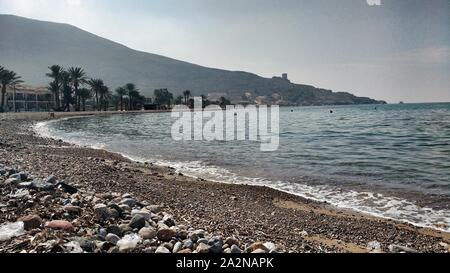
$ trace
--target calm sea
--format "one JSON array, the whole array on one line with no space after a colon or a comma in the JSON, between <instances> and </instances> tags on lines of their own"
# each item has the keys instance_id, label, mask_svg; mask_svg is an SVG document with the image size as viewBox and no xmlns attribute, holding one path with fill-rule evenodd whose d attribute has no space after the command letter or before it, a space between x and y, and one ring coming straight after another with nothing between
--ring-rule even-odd
<instances>
[{"instance_id":1,"label":"calm sea","mask_svg":"<svg viewBox=\"0 0 450 273\"><path fill-rule=\"evenodd\" d=\"M450 231L450 103L437 104L412 104L396 105L280 108L280 149L274 152L261 152L259 142L243 141L224 142L190 141L178 142L171 139L171 127L175 119L168 113L79 118L68 119L37 124L36 128L42 135L61 139L77 144L118 152L133 159L171 166L188 175L222 182L264 185L319 201L324 201L343 208L349 208L379 216L396 219L419 225Z\"/></svg>"}]
</instances>

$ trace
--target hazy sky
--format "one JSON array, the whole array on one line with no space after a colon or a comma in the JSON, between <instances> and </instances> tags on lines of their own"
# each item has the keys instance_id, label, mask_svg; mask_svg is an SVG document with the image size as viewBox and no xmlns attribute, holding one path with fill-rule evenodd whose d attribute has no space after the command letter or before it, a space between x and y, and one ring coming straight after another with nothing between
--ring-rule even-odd
<instances>
[{"instance_id":1,"label":"hazy sky","mask_svg":"<svg viewBox=\"0 0 450 273\"><path fill-rule=\"evenodd\" d=\"M340 91L349 91L357 95L397 102L401 100L407 102L450 101L450 0L226 0L4 0L0 0L0 13L10 14L51 21L69 23L93 33L126 45L132 48L212 67L253 72L262 76L271 77L286 72L292 81ZM368 5L367 1L374 3L381 1L381 5Z\"/></svg>"}]
</instances>

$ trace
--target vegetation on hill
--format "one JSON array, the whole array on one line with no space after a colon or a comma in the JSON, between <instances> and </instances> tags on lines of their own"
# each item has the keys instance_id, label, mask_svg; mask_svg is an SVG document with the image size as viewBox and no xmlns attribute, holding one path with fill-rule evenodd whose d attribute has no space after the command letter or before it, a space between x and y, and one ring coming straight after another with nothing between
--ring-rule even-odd
<instances>
[{"instance_id":1,"label":"vegetation on hill","mask_svg":"<svg viewBox=\"0 0 450 273\"><path fill-rule=\"evenodd\" d=\"M6 37L0 41L0 53L2 64L21 73L23 80L32 85L46 85L48 80L44 75L48 66L56 62L65 67L84 67L83 71L76 70L70 71L72 80L71 85L74 89L76 84L83 85L84 74L94 74L102 75L104 81L113 86L120 86L124 83L129 82L135 83L140 88L142 95L151 96L154 90L166 88L172 92L175 97L182 96L185 105L192 96L215 93L228 98L234 103L239 103L245 93L251 93L251 104L258 100L284 105L306 105L384 103L367 98L359 98L348 93L340 92L336 93L306 85L296 84L280 77L264 78L248 72L230 71L205 67L153 54L137 51L122 45L97 36L70 25L39 21L10 15L0 15L0 37ZM75 91L75 109L79 110L82 103L82 97ZM185 94L186 89L190 92Z\"/></svg>"}]
</instances>

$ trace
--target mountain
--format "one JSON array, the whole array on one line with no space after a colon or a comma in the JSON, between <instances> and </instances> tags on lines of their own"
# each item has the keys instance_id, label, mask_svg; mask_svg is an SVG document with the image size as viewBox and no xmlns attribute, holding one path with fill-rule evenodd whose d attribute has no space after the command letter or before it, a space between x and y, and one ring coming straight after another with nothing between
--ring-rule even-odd
<instances>
[{"instance_id":1,"label":"mountain","mask_svg":"<svg viewBox=\"0 0 450 273\"><path fill-rule=\"evenodd\" d=\"M44 76L49 65L58 64L65 67L76 66L82 66L90 77L101 78L112 88L117 87L129 82L135 83L145 95L151 95L154 89L167 88L178 96L185 90L191 90L194 95L214 93L218 95L222 93L236 102L244 99L249 100L262 99L272 103L296 104L301 105L384 103L367 98L360 98L344 92L334 93L329 90L319 89L312 86L295 84L281 78L267 79L251 73L236 71L229 71L204 67L158 55L137 51L69 25L35 20L9 15L0 15L0 64L7 68L15 71L24 78L27 84L38 85L46 85L50 80ZM247 91L247 97L243 96Z\"/></svg>"}]
</instances>

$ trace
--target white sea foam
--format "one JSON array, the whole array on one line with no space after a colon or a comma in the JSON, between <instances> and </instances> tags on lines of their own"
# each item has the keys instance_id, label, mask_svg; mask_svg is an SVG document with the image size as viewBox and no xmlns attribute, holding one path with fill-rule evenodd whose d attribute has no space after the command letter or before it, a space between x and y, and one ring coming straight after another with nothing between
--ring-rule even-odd
<instances>
[{"instance_id":1,"label":"white sea foam","mask_svg":"<svg viewBox=\"0 0 450 273\"><path fill-rule=\"evenodd\" d=\"M339 208L349 209L379 217L400 221L423 227L427 227L448 232L450 232L450 212L447 210L438 210L426 207L422 207L418 205L413 201L391 196L384 195L379 193L348 190L344 190L334 186L322 185L310 185L302 183L296 183L281 181L271 181L266 179L246 177L238 175L224 168L208 165L202 162L197 161L183 162L140 157L133 155L110 149L112 152L117 152L132 160L142 162L149 161L153 162L157 165L164 166L173 167L179 172L192 177L205 179L222 183L256 185L257 186L265 186L309 199L321 202L326 202ZM56 136L70 143L78 145L91 147L97 149L110 148L101 143L86 143L85 139L80 135L66 135L56 134L56 131L50 129L49 122L36 123L35 131L43 137L49 137Z\"/></svg>"},{"instance_id":2,"label":"white sea foam","mask_svg":"<svg viewBox=\"0 0 450 273\"><path fill-rule=\"evenodd\" d=\"M88 147L94 149L105 149L106 147L104 143L96 142L98 143L88 143L83 139L83 135L79 134L73 134L69 135L69 134L62 136L58 136L57 132L56 130L52 130L50 124L63 120L78 118L84 118L82 117L69 117L58 120L54 120L41 122L36 123L33 129L40 136L46 138L58 138L62 139L66 142L79 146L84 147Z\"/></svg>"},{"instance_id":3,"label":"white sea foam","mask_svg":"<svg viewBox=\"0 0 450 273\"><path fill-rule=\"evenodd\" d=\"M225 169L212 166L208 166L199 162L179 162L157 161L156 164L172 167L185 174L195 177L203 178L217 182L239 184L244 184L260 186L265 186L309 199L321 202L326 202L340 208L349 209L379 217L402 221L418 226L432 228L448 232L450 232L450 212L446 210L437 210L425 207L420 207L412 201L396 197L388 196L379 193L344 190L332 186L324 185L311 185L279 181L271 181L260 178L252 178L239 176Z\"/></svg>"}]
</instances>

